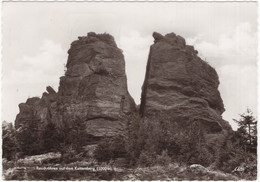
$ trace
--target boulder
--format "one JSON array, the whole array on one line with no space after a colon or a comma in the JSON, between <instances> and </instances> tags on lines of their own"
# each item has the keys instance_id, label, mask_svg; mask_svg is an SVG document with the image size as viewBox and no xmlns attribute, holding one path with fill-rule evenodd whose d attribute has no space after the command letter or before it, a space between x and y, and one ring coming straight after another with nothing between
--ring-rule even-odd
<instances>
[{"instance_id":1,"label":"boulder","mask_svg":"<svg viewBox=\"0 0 260 182\"><path fill-rule=\"evenodd\" d=\"M210 170L199 164L191 164L189 168L191 172L197 175L198 176L205 178L209 180L213 180L217 181L222 180L233 180L237 181L239 179L236 176L229 174L224 173L220 171L216 171Z\"/></svg>"},{"instance_id":2,"label":"boulder","mask_svg":"<svg viewBox=\"0 0 260 182\"><path fill-rule=\"evenodd\" d=\"M16 162L19 164L25 165L29 166L27 165L39 164L43 164L44 162L48 162L52 160L61 158L61 154L59 153L49 152L51 153L42 154L40 155L28 156L22 159L20 159Z\"/></svg>"},{"instance_id":3,"label":"boulder","mask_svg":"<svg viewBox=\"0 0 260 182\"><path fill-rule=\"evenodd\" d=\"M206 174L210 171L208 169L203 166L199 164L194 164L190 165L190 167L191 172L192 172L196 174Z\"/></svg>"}]
</instances>

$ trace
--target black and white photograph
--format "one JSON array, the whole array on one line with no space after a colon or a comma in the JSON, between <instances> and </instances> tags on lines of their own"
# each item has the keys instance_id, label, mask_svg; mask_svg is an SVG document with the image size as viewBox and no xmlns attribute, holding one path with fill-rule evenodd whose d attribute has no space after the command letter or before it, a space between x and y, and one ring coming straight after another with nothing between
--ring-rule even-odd
<instances>
[{"instance_id":1,"label":"black and white photograph","mask_svg":"<svg viewBox=\"0 0 260 182\"><path fill-rule=\"evenodd\" d=\"M258 78L258 1L62 1L13 1L1 0L1 92L2 152L1 156L2 166L1 180L30 181L192 181L257 181L257 156Z\"/></svg>"}]
</instances>

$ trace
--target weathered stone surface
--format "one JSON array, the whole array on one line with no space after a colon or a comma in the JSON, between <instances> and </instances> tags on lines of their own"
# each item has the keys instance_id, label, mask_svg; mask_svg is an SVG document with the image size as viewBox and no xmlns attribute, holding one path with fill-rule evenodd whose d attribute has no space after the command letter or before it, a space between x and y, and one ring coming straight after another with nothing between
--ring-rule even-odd
<instances>
[{"instance_id":1,"label":"weathered stone surface","mask_svg":"<svg viewBox=\"0 0 260 182\"><path fill-rule=\"evenodd\" d=\"M195 121L200 121L208 129L207 133L218 132L225 128L230 129L230 126L222 119L221 115L225 110L218 88L219 82L217 73L211 66L197 56L197 51L191 46L187 46L184 38L177 36L173 33L163 36L158 33L154 33L155 43L151 46L147 66L145 80L143 85L140 110L141 116L146 116L150 113L167 111L167 114L172 113L173 117L178 119L178 122L184 122L188 125Z\"/></svg>"},{"instance_id":2,"label":"weathered stone surface","mask_svg":"<svg viewBox=\"0 0 260 182\"><path fill-rule=\"evenodd\" d=\"M79 120L86 125L86 132L91 135L98 136L114 135L124 129L120 118L126 114L136 111L135 104L127 89L127 81L125 71L125 64L122 52L117 46L112 36L108 34L96 34L92 32L85 37L81 37L72 43L69 52L68 60L66 65L67 69L65 76L60 77L60 84L57 94L54 89L48 86L47 91L43 93L42 98L29 98L26 103L19 104L20 112L17 116L15 123L16 127L27 120L35 119L42 123L46 123L50 122L55 123L58 127L62 127L72 125L75 120Z\"/></svg>"},{"instance_id":3,"label":"weathered stone surface","mask_svg":"<svg viewBox=\"0 0 260 182\"><path fill-rule=\"evenodd\" d=\"M73 42L69 51L68 50L69 56L67 64L67 70L64 77L61 77L59 91L58 90L59 100L57 101L57 105L61 106L59 114L60 118L58 120L69 123L75 118L80 118L86 125L86 132L94 136L115 135L120 129L119 122L121 114L122 115L135 111L135 104L127 90L127 83L125 71L125 64L123 55L120 49L116 45L112 36L105 34L88 33L88 37L79 37L79 40Z\"/></svg>"}]
</instances>

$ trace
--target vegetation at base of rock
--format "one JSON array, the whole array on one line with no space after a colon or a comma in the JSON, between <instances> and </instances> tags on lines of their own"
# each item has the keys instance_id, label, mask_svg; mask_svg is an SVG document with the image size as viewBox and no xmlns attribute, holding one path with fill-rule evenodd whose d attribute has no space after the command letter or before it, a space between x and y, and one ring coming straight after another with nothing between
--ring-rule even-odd
<instances>
[{"instance_id":1,"label":"vegetation at base of rock","mask_svg":"<svg viewBox=\"0 0 260 182\"><path fill-rule=\"evenodd\" d=\"M124 157L128 160L127 165L132 166L149 167L160 164L161 165L167 165L167 162L173 162L187 165L198 164L208 167L215 170L220 170L227 173L237 173L237 175L241 177L241 172L233 171L239 166L245 169L243 172L242 176L249 180L257 176L257 153L253 151L245 151L243 146L240 145L241 141L245 140L245 138L240 138L240 130L228 135L228 137L219 145L211 145L204 137L210 137L214 138L214 136L210 136L202 132L200 124L196 123L189 127L183 126L176 121L172 120L163 115L157 114L153 116L142 118L138 115L133 114L133 115L128 116L128 130L126 135L117 139L108 139L98 145L97 155L101 161L109 161L115 159L112 154L117 152L115 150L124 150L123 155L117 157ZM118 147L110 147L115 145Z\"/></svg>"},{"instance_id":2,"label":"vegetation at base of rock","mask_svg":"<svg viewBox=\"0 0 260 182\"><path fill-rule=\"evenodd\" d=\"M3 121L2 126L2 157L7 159L8 160L13 160L15 158L17 151L17 143L15 135L15 130L12 124L13 123L8 123L5 121Z\"/></svg>"},{"instance_id":3,"label":"vegetation at base of rock","mask_svg":"<svg viewBox=\"0 0 260 182\"><path fill-rule=\"evenodd\" d=\"M103 139L98 145L95 151L95 153L94 155L97 160L101 162L106 162L112 160L110 159L114 160L117 158L125 158L127 154L125 147L125 141L122 136L115 136L117 137L107 138Z\"/></svg>"},{"instance_id":4,"label":"vegetation at base of rock","mask_svg":"<svg viewBox=\"0 0 260 182\"><path fill-rule=\"evenodd\" d=\"M15 137L16 137L17 142L18 150L22 156L29 155L34 155L41 154L43 149L42 141L43 141L41 136L40 129L39 124L38 126L38 121L33 119L29 119L24 126L15 131L16 133Z\"/></svg>"},{"instance_id":5,"label":"vegetation at base of rock","mask_svg":"<svg viewBox=\"0 0 260 182\"><path fill-rule=\"evenodd\" d=\"M144 158L149 155L151 159L151 161L155 162L156 155L160 155L165 152L176 162L182 162L188 164L198 163L207 166L213 162L214 156L211 155L206 143L204 134L200 128L201 128L200 124L195 122L190 127L183 126L169 117L163 115L157 114L150 117L141 118L138 116L130 116L129 121L129 126L128 135L126 135L127 146L126 146L129 156L131 163L136 164L139 157ZM155 163L151 163L150 166L154 164Z\"/></svg>"},{"instance_id":6,"label":"vegetation at base of rock","mask_svg":"<svg viewBox=\"0 0 260 182\"><path fill-rule=\"evenodd\" d=\"M214 150L205 138L210 136L203 132L199 123L194 123L194 125L187 127L169 117L157 113L149 117L145 117L141 118L138 114L132 114L125 118L128 125L125 135L105 138L99 141L93 156L89 156L80 146L84 143L80 138L84 138L84 142L87 136L85 136L80 123L75 120L75 125L67 130L63 133L57 132L60 131L51 124L44 127L41 137L49 137L49 139L40 138L44 142L35 143L40 139L36 138L35 141L29 140L27 144L37 148L41 148L44 153L52 151L61 152L61 158L53 159L51 161L57 164L73 165L80 161L88 160L97 161L91 164L101 165L105 163L114 166L122 166L128 170L143 169L140 175L134 177L141 180L156 179L163 178L161 173L165 174L169 173L167 166L174 164L185 166L196 164L202 165L215 172L204 175L197 176L189 171L186 166L183 172L178 172L177 179L195 179L199 180L214 179L222 179L226 180L235 178L252 180L256 178L257 172L257 154L255 150L246 150L241 143L248 139L247 136L241 134L239 129L228 137L221 145L212 146L218 148ZM29 137L28 134L22 136L23 131L18 132L9 127L3 127L3 158L7 159L6 163L17 160L23 156L30 154L34 155L40 152L31 148L30 150L19 147L19 142L22 142ZM63 179L67 178L72 179L73 175L69 178L69 173L63 174L59 173L37 172L29 172L29 179L36 179L37 174L40 173L41 179ZM104 179L123 179L127 178L132 179L129 173L120 174L104 173ZM163 172L155 171L156 175L147 174L146 167L154 169L167 170ZM48 145L46 142L58 140L57 147ZM83 172L75 175L75 179L81 179L80 176L86 174ZM9 164L9 166L4 164L4 168L8 169L15 164ZM99 177L92 175L93 179L99 180ZM9 149L13 152L8 153L5 149ZM184 177L187 172L190 176ZM158 168L154 166L163 166ZM6 139L8 135L9 140ZM177 171L182 169L176 169Z\"/></svg>"},{"instance_id":7,"label":"vegetation at base of rock","mask_svg":"<svg viewBox=\"0 0 260 182\"><path fill-rule=\"evenodd\" d=\"M82 150L82 145L86 145L88 143L87 136L82 126L82 122L76 119L75 119L73 127L71 126L67 126L61 129L56 127L53 123L49 123L45 126L43 128L39 128L37 124L32 120L29 121L20 128L17 129L19 130L1 128L3 129L3 158L6 158L10 160L25 157L23 156L28 156L41 154L49 152L56 152L58 151L65 155L66 153L72 153L67 150L70 149L79 152Z\"/></svg>"}]
</instances>

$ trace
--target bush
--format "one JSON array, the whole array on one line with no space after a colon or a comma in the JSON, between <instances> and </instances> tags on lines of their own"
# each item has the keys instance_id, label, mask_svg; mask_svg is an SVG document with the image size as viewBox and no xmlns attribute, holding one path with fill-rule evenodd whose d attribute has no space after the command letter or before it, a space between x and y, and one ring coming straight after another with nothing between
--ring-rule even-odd
<instances>
[{"instance_id":1,"label":"bush","mask_svg":"<svg viewBox=\"0 0 260 182\"><path fill-rule=\"evenodd\" d=\"M48 123L45 127L43 131L42 131L43 149L46 152L55 151L59 150L61 146L59 145L63 142L63 138L54 123Z\"/></svg>"},{"instance_id":2,"label":"bush","mask_svg":"<svg viewBox=\"0 0 260 182\"><path fill-rule=\"evenodd\" d=\"M145 167L149 167L155 164L156 160L156 154L148 152L149 151L142 151L139 157L138 162L137 161L138 166Z\"/></svg>"},{"instance_id":3,"label":"bush","mask_svg":"<svg viewBox=\"0 0 260 182\"><path fill-rule=\"evenodd\" d=\"M79 152L78 154L77 152L73 146L74 145L71 145L67 146L63 146L61 150L62 150L62 152L61 161L66 164L69 163L74 162L80 160L82 160L82 157L81 159L79 155L78 157Z\"/></svg>"},{"instance_id":4,"label":"bush","mask_svg":"<svg viewBox=\"0 0 260 182\"><path fill-rule=\"evenodd\" d=\"M15 136L16 138L19 150L22 154L23 156L28 155L35 155L42 154L43 152L42 142L41 133L41 127L38 120L34 118L30 119L28 119L24 124L24 125L17 129L16 132Z\"/></svg>"},{"instance_id":5,"label":"bush","mask_svg":"<svg viewBox=\"0 0 260 182\"><path fill-rule=\"evenodd\" d=\"M141 117L137 115L131 115L127 118L128 124L128 132L126 138L126 147L128 155L132 164L139 163L140 165L140 161L146 165L150 164L148 157L153 157L153 155L165 155L166 153L162 151L167 151L168 159L173 158L177 162L183 162L187 164L199 163L199 164L207 166L213 161L214 155L210 153L208 149L205 141L205 137L200 122L195 122L189 126L183 126L176 121L168 115L164 114L157 113L148 117Z\"/></svg>"},{"instance_id":6,"label":"bush","mask_svg":"<svg viewBox=\"0 0 260 182\"><path fill-rule=\"evenodd\" d=\"M188 161L188 164L199 164L203 166L207 166L211 165L214 161L214 156L208 151L206 146L204 146L200 148L196 148L195 150L190 157Z\"/></svg>"},{"instance_id":7,"label":"bush","mask_svg":"<svg viewBox=\"0 0 260 182\"><path fill-rule=\"evenodd\" d=\"M156 160L156 164L163 166L167 166L171 163L171 159L168 154L167 150L163 150L161 154L162 155L157 155Z\"/></svg>"},{"instance_id":8,"label":"bush","mask_svg":"<svg viewBox=\"0 0 260 182\"><path fill-rule=\"evenodd\" d=\"M111 160L111 159L122 158L126 157L125 142L123 136L117 136L115 137L109 138L105 138L101 141L99 143L94 153L95 158L100 162L107 162Z\"/></svg>"}]
</instances>

